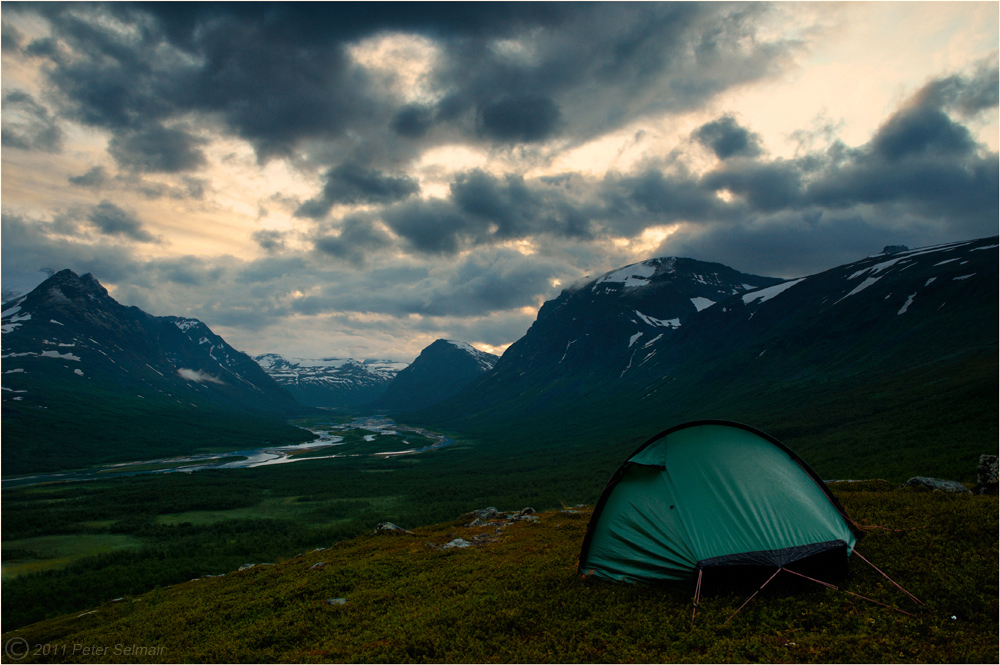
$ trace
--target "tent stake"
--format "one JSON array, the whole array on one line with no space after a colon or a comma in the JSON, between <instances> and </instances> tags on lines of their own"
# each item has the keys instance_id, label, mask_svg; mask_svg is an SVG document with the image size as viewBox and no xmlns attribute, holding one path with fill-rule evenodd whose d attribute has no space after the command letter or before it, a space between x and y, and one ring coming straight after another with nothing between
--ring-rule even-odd
<instances>
[{"instance_id":1,"label":"tent stake","mask_svg":"<svg viewBox=\"0 0 1000 665\"><path fill-rule=\"evenodd\" d=\"M779 567L771 577L752 595L735 611L726 621L723 625L725 625L755 597L774 577L783 569Z\"/></svg>"},{"instance_id":2,"label":"tent stake","mask_svg":"<svg viewBox=\"0 0 1000 665\"><path fill-rule=\"evenodd\" d=\"M876 566L866 559L854 548L853 553L857 555L863 561L873 568L891 582L895 586L902 591L913 600L919 604L926 606L926 604L918 599L900 585L893 580L885 573Z\"/></svg>"}]
</instances>

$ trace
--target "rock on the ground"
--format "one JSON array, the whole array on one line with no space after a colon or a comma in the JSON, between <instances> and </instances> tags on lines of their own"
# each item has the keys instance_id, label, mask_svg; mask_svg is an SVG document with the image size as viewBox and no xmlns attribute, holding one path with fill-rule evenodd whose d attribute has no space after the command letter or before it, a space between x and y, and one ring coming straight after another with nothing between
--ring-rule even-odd
<instances>
[{"instance_id":1,"label":"rock on the ground","mask_svg":"<svg viewBox=\"0 0 1000 665\"><path fill-rule=\"evenodd\" d=\"M412 534L413 532L407 530L390 522L382 522L377 525L371 535L390 534Z\"/></svg>"},{"instance_id":2,"label":"rock on the ground","mask_svg":"<svg viewBox=\"0 0 1000 665\"><path fill-rule=\"evenodd\" d=\"M904 485L904 487L922 487L931 490L937 490L956 493L970 493L970 490L959 482L947 480L917 476L909 479Z\"/></svg>"},{"instance_id":3,"label":"rock on the ground","mask_svg":"<svg viewBox=\"0 0 1000 665\"><path fill-rule=\"evenodd\" d=\"M461 548L466 548L472 546L470 542L460 538L457 538L442 546L442 549Z\"/></svg>"},{"instance_id":4,"label":"rock on the ground","mask_svg":"<svg viewBox=\"0 0 1000 665\"><path fill-rule=\"evenodd\" d=\"M469 514L477 519L485 521L491 520L499 517L499 513L495 507L488 507L473 511Z\"/></svg>"}]
</instances>

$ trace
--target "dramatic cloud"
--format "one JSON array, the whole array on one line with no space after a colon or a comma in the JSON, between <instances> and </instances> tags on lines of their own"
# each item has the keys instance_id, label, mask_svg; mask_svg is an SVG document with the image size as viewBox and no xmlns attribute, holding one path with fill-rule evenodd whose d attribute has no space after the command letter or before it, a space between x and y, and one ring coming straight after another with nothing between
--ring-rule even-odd
<instances>
[{"instance_id":1,"label":"dramatic cloud","mask_svg":"<svg viewBox=\"0 0 1000 665\"><path fill-rule=\"evenodd\" d=\"M739 125L732 116L724 116L716 120L701 126L693 135L696 140L712 150L719 159L725 159L735 156L755 157L761 154L760 140L758 136Z\"/></svg>"},{"instance_id":2,"label":"dramatic cloud","mask_svg":"<svg viewBox=\"0 0 1000 665\"><path fill-rule=\"evenodd\" d=\"M6 52L16 52L22 49L23 36L20 31L3 21L1 28L0 41L2 41L2 50Z\"/></svg>"},{"instance_id":3,"label":"dramatic cloud","mask_svg":"<svg viewBox=\"0 0 1000 665\"><path fill-rule=\"evenodd\" d=\"M387 204L407 198L419 191L419 185L411 177L390 175L371 169L366 169L354 164L343 164L330 170L326 175L326 182L321 197L309 200L296 211L297 216L320 218L326 215L335 204Z\"/></svg>"},{"instance_id":4,"label":"dramatic cloud","mask_svg":"<svg viewBox=\"0 0 1000 665\"><path fill-rule=\"evenodd\" d=\"M270 253L279 252L284 249L286 245L284 234L278 231L270 230L261 230L253 233L253 240L258 243L260 247Z\"/></svg>"},{"instance_id":5,"label":"dramatic cloud","mask_svg":"<svg viewBox=\"0 0 1000 665\"><path fill-rule=\"evenodd\" d=\"M27 93L18 91L3 92L2 101L3 117L1 134L3 146L28 150L38 150L52 153L61 151L62 132L47 109Z\"/></svg>"},{"instance_id":6,"label":"dramatic cloud","mask_svg":"<svg viewBox=\"0 0 1000 665\"><path fill-rule=\"evenodd\" d=\"M550 137L556 130L560 116L559 108L551 99L537 96L503 97L482 107L479 114L479 130L484 137L503 142L524 143L540 141Z\"/></svg>"},{"instance_id":7,"label":"dramatic cloud","mask_svg":"<svg viewBox=\"0 0 1000 665\"><path fill-rule=\"evenodd\" d=\"M336 234L324 235L315 239L314 244L316 250L323 254L342 259L357 264L365 263L366 257L370 254L382 251L392 246L394 242L388 232L370 220L363 217L353 217L344 220L340 225Z\"/></svg>"},{"instance_id":8,"label":"dramatic cloud","mask_svg":"<svg viewBox=\"0 0 1000 665\"><path fill-rule=\"evenodd\" d=\"M765 275L796 276L825 269L900 242L913 246L996 234L998 191L998 8L986 3L806 3L231 3L14 3L3 7L3 277L50 267L92 272L122 301L154 312L199 317L240 347L255 352L411 359L435 337L458 338L498 351L523 334L541 303L578 279L656 255L689 255Z\"/></svg>"},{"instance_id":9,"label":"dramatic cloud","mask_svg":"<svg viewBox=\"0 0 1000 665\"><path fill-rule=\"evenodd\" d=\"M205 164L205 157L198 146L205 142L182 130L157 126L149 126L136 131L125 131L113 137L109 144L109 152L120 166L142 172L159 172L174 173L198 169Z\"/></svg>"},{"instance_id":10,"label":"dramatic cloud","mask_svg":"<svg viewBox=\"0 0 1000 665\"><path fill-rule=\"evenodd\" d=\"M90 169L86 172L78 176L72 176L67 179L72 184L83 187L98 189L105 185L108 180L108 175L104 167L96 166Z\"/></svg>"},{"instance_id":11,"label":"dramatic cloud","mask_svg":"<svg viewBox=\"0 0 1000 665\"><path fill-rule=\"evenodd\" d=\"M91 209L87 215L87 219L100 233L111 236L119 236L142 242L157 242L156 238L144 228L142 223L131 213L107 201L103 201Z\"/></svg>"}]
</instances>

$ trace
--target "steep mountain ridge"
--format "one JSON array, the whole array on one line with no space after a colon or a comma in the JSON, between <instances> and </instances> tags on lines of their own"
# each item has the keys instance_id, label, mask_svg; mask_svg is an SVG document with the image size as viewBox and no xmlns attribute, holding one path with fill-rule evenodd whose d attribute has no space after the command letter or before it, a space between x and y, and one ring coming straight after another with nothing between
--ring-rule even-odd
<instances>
[{"instance_id":1,"label":"steep mountain ridge","mask_svg":"<svg viewBox=\"0 0 1000 665\"><path fill-rule=\"evenodd\" d=\"M818 274L790 280L745 281L757 289L733 286L714 297L684 289L697 278L682 280L680 289L649 289L663 260L638 264L586 282L544 304L528 333L509 348L494 368L450 400L425 410L419 418L429 425L466 429L480 436L497 438L500 431L528 431L552 445L564 445L575 436L624 438L638 442L658 431L695 418L720 418L748 422L791 441L821 462L831 456L851 454L863 475L866 462L896 448L914 463L960 468L994 449L997 429L998 255L996 237L871 256ZM859 427L869 429L874 439L864 445L855 437ZM942 448L940 442L958 437L963 441Z\"/></svg>"},{"instance_id":2,"label":"steep mountain ridge","mask_svg":"<svg viewBox=\"0 0 1000 665\"><path fill-rule=\"evenodd\" d=\"M455 395L471 382L492 369L497 361L497 356L477 350L467 343L450 340L439 339L424 349L411 365L398 373L382 397L373 405L377 408L392 411L402 411L422 408L435 404Z\"/></svg>"},{"instance_id":3,"label":"steep mountain ridge","mask_svg":"<svg viewBox=\"0 0 1000 665\"><path fill-rule=\"evenodd\" d=\"M79 377L97 377L185 400L192 391L208 401L254 410L282 413L298 407L293 398L280 388L246 355L235 350L199 320L169 316L156 317L137 308L120 305L91 274L79 275L63 269L2 313L5 374L23 372L54 375L55 365L37 365L33 372L29 372L24 365L35 359L48 358L72 363L73 374Z\"/></svg>"},{"instance_id":4,"label":"steep mountain ridge","mask_svg":"<svg viewBox=\"0 0 1000 665\"><path fill-rule=\"evenodd\" d=\"M535 322L524 336L510 347L498 363L494 375L501 379L509 374L534 371L558 377L585 367L592 376L621 374L628 370L637 348L647 348L655 342L667 343L692 316L721 300L762 287L780 283L780 279L742 273L722 265L683 258L668 257L649 260L611 271L595 279L564 291L558 298L543 305Z\"/></svg>"},{"instance_id":5,"label":"steep mountain ridge","mask_svg":"<svg viewBox=\"0 0 1000 665\"><path fill-rule=\"evenodd\" d=\"M285 358L276 353L260 354L253 358L275 381L289 392L303 405L319 407L341 407L367 404L381 397L398 372L406 368L408 364L389 360L340 358L307 359L301 358Z\"/></svg>"},{"instance_id":6,"label":"steep mountain ridge","mask_svg":"<svg viewBox=\"0 0 1000 665\"><path fill-rule=\"evenodd\" d=\"M645 261L611 271L593 279L579 281L554 299L543 304L535 321L524 336L510 346L497 363L495 368L471 387L465 408L475 410L475 400L480 399L484 405L496 404L539 386L551 385L566 399L595 390L599 385L613 384L638 368L674 339L693 317L719 302L740 294L781 283L782 279L743 273L720 264L676 257L664 257ZM548 394L542 400L561 399L559 394Z\"/></svg>"},{"instance_id":7,"label":"steep mountain ridge","mask_svg":"<svg viewBox=\"0 0 1000 665\"><path fill-rule=\"evenodd\" d=\"M259 417L273 423L300 409L294 398L274 382L251 358L236 350L199 320L170 316L158 317L118 303L92 275L63 270L50 277L29 293L13 300L0 316L2 327L4 450L5 472L58 467L58 459L69 453L76 463L143 456L144 451L169 452L192 445L183 436L195 439L232 438L225 428L215 431L212 421L228 421L238 413L247 425ZM159 422L174 423L161 429ZM94 455L87 460L85 449Z\"/></svg>"}]
</instances>

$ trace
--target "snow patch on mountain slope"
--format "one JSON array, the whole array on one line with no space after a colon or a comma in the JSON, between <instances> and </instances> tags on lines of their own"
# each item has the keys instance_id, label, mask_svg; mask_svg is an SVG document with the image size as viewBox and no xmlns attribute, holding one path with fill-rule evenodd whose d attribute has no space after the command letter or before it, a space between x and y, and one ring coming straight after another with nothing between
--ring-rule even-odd
<instances>
[{"instance_id":1,"label":"snow patch on mountain slope","mask_svg":"<svg viewBox=\"0 0 1000 665\"><path fill-rule=\"evenodd\" d=\"M680 319L676 318L665 320L661 320L644 314L635 309L634 313L648 325L655 327L660 327L679 328L681 325Z\"/></svg>"},{"instance_id":2,"label":"snow patch on mountain slope","mask_svg":"<svg viewBox=\"0 0 1000 665\"><path fill-rule=\"evenodd\" d=\"M485 371L491 370L495 365L497 358L492 355L479 350L465 342L450 340L444 340L448 343L465 352L475 359L481 368Z\"/></svg>"},{"instance_id":3,"label":"snow patch on mountain slope","mask_svg":"<svg viewBox=\"0 0 1000 665\"><path fill-rule=\"evenodd\" d=\"M909 296L906 302L903 306L897 313L897 315L901 315L905 313L913 302L915 297L918 294L914 293Z\"/></svg>"},{"instance_id":4,"label":"snow patch on mountain slope","mask_svg":"<svg viewBox=\"0 0 1000 665\"><path fill-rule=\"evenodd\" d=\"M77 361L81 361L81 358L71 353L66 353L64 354L54 350L47 350L39 353L27 352L3 354L0 358L23 357L41 357Z\"/></svg>"},{"instance_id":5,"label":"snow patch on mountain slope","mask_svg":"<svg viewBox=\"0 0 1000 665\"><path fill-rule=\"evenodd\" d=\"M749 304L756 301L762 303L772 299L806 279L800 278L742 295L742 299L745 304Z\"/></svg>"},{"instance_id":6,"label":"snow patch on mountain slope","mask_svg":"<svg viewBox=\"0 0 1000 665\"><path fill-rule=\"evenodd\" d=\"M881 279L881 277L868 277L851 291L836 302L839 302L849 297L857 294L873 285Z\"/></svg>"},{"instance_id":7,"label":"snow patch on mountain slope","mask_svg":"<svg viewBox=\"0 0 1000 665\"><path fill-rule=\"evenodd\" d=\"M594 282L595 286L604 283L621 283L626 288L632 288L649 285L649 279L655 274L658 264L654 261L646 261L644 262L630 265L607 274Z\"/></svg>"},{"instance_id":8,"label":"snow patch on mountain slope","mask_svg":"<svg viewBox=\"0 0 1000 665\"><path fill-rule=\"evenodd\" d=\"M702 297L690 298L692 304L697 308L695 309L699 312L715 304L715 302L707 298Z\"/></svg>"},{"instance_id":9,"label":"snow patch on mountain slope","mask_svg":"<svg viewBox=\"0 0 1000 665\"><path fill-rule=\"evenodd\" d=\"M451 340L444 340L448 343L464 351L465 351L471 355L475 355L479 351L467 343L459 341Z\"/></svg>"}]
</instances>

